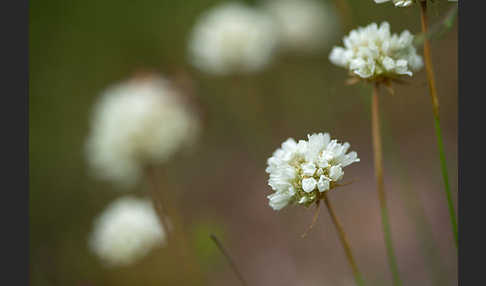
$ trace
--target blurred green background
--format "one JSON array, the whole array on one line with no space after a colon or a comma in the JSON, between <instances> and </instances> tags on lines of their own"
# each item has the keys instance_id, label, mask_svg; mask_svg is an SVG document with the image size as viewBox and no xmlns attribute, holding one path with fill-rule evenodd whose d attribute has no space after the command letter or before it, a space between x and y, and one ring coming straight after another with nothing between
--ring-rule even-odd
<instances>
[{"instance_id":1,"label":"blurred green background","mask_svg":"<svg viewBox=\"0 0 486 286\"><path fill-rule=\"evenodd\" d=\"M353 285L353 279L336 233L326 212L322 212L316 227L304 240L300 236L312 221L313 209L290 207L278 213L267 206L266 195L270 194L265 171L267 157L288 137L300 139L313 132L330 132L332 136L351 143L352 149L358 152L361 162L346 169L346 180L357 179L354 183L332 194L331 198L347 232L360 267L369 285L391 285L391 279L386 262L373 171L369 108L371 88L364 84L345 86L346 72L330 63L327 58L332 45L342 45L340 36L318 55L280 54L268 68L256 75L235 77L214 77L205 75L191 68L186 59L187 38L198 15L221 1L126 1L32 0L30 4L30 90L29 99L30 147L30 285L237 285L237 279L209 239L209 233L217 233L232 254L250 285ZM172 193L205 279L185 274L182 260L169 247L155 251L134 266L107 270L87 248L87 241L94 219L109 202L124 194L111 184L91 178L84 154L84 146L93 105L104 87L128 78L139 69L152 69L170 77L183 71L193 81L194 93L204 115L204 129L196 150L188 156L181 156L167 164L167 191ZM430 101L423 69L405 85L395 86L395 96L382 91L381 100L385 155L385 180L397 257L405 285L457 285L457 259L450 229L437 152ZM444 138L452 189L456 200L457 182L457 23L453 29L432 43L433 60L436 70ZM397 9L390 4L377 5L371 0L362 1L348 0L353 27L388 20L394 33L407 29L416 34L420 31L419 8ZM434 5L430 11L431 23L438 21L453 4L443 1ZM138 195L147 194L146 186L142 183L131 191ZM350 31L343 26L341 36Z\"/></svg>"}]
</instances>

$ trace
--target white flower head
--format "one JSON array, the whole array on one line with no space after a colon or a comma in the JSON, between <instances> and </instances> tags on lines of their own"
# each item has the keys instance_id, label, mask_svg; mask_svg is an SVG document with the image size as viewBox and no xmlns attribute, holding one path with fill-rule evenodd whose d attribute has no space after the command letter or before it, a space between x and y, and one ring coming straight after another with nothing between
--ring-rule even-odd
<instances>
[{"instance_id":1,"label":"white flower head","mask_svg":"<svg viewBox=\"0 0 486 286\"><path fill-rule=\"evenodd\" d=\"M336 30L338 27L338 20L335 15L336 13L332 7L325 4L320 1L312 0L267 0L264 6L269 13L275 20L279 35L279 42L282 47L287 50L307 53L314 52L324 47L337 34Z\"/></svg>"},{"instance_id":2,"label":"white flower head","mask_svg":"<svg viewBox=\"0 0 486 286\"><path fill-rule=\"evenodd\" d=\"M388 22L383 22L379 27L375 22L365 27L360 27L352 31L343 39L344 47L334 47L329 56L330 61L334 64L348 69L355 75L361 78L373 80L379 78L388 78L403 75L407 75L412 76L412 71L416 71L423 67L423 62L421 56L417 54L415 47L413 45L413 36L408 30L404 30L400 35L395 34L391 34Z\"/></svg>"},{"instance_id":3,"label":"white flower head","mask_svg":"<svg viewBox=\"0 0 486 286\"><path fill-rule=\"evenodd\" d=\"M343 168L355 162L360 162L356 152L347 152L350 146L348 142L341 144L336 139L331 140L329 133L319 133L317 134L308 135L308 140L301 140L297 142L291 138L287 139L273 154L268 160L266 171L269 175L269 179L268 183L274 193L268 196L270 206L275 210L279 210L291 203L301 204L308 206L322 198L321 193L330 190L336 186L336 183L342 180L344 173Z\"/></svg>"},{"instance_id":4,"label":"white flower head","mask_svg":"<svg viewBox=\"0 0 486 286\"><path fill-rule=\"evenodd\" d=\"M159 221L155 210L150 200L137 198L129 196L125 196L118 199L111 203L95 221L94 228L89 240L89 248L109 267L129 265L144 257L152 250L157 247L162 247L166 245L166 234Z\"/></svg>"},{"instance_id":5,"label":"white flower head","mask_svg":"<svg viewBox=\"0 0 486 286\"><path fill-rule=\"evenodd\" d=\"M392 1L395 6L398 7L408 7L412 5L413 4L413 0L374 0L376 4L377 3L383 3L387 2Z\"/></svg>"},{"instance_id":6,"label":"white flower head","mask_svg":"<svg viewBox=\"0 0 486 286\"><path fill-rule=\"evenodd\" d=\"M91 127L91 132L87 141L86 149L87 157L94 174L98 177L116 182L121 186L130 186L137 182L145 167L150 164L160 164L165 162L179 150L190 145L195 141L199 127L197 119L182 100L177 92L165 78L153 76L145 78L137 78L111 86L103 92L94 110Z\"/></svg>"},{"instance_id":7,"label":"white flower head","mask_svg":"<svg viewBox=\"0 0 486 286\"><path fill-rule=\"evenodd\" d=\"M204 72L216 75L224 75L234 73L250 73L260 71L270 62L276 48L277 36L273 22L267 14L243 4L235 2L229 2L213 8L201 15L194 28L189 40L189 58L193 65Z\"/></svg>"}]
</instances>

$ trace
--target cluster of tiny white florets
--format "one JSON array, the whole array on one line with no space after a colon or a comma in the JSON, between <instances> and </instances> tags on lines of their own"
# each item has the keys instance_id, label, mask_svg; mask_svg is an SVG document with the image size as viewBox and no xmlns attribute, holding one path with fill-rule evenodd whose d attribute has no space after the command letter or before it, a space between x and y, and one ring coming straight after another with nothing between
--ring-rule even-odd
<instances>
[{"instance_id":1,"label":"cluster of tiny white florets","mask_svg":"<svg viewBox=\"0 0 486 286\"><path fill-rule=\"evenodd\" d=\"M320 194L335 187L337 182L343 178L344 173L343 168L355 162L360 162L356 152L346 153L351 145L347 142L343 144L331 139L329 133L320 133L316 134L308 135L308 140L300 140L297 142L291 138L287 139L280 148L275 151L272 156L268 159L266 171L269 175L268 185L276 192L266 197L269 199L269 205L275 210L279 210L291 203L296 203L308 206L317 201L321 198Z\"/></svg>"},{"instance_id":2,"label":"cluster of tiny white florets","mask_svg":"<svg viewBox=\"0 0 486 286\"><path fill-rule=\"evenodd\" d=\"M96 176L116 182L121 186L130 186L137 182L147 164L164 164L175 152L194 142L199 126L195 116L189 110L186 104L181 101L180 96L166 79L154 76L149 78L133 79L110 87L103 93L95 108L92 120L92 130L87 142L87 156Z\"/></svg>"},{"instance_id":3,"label":"cluster of tiny white florets","mask_svg":"<svg viewBox=\"0 0 486 286\"><path fill-rule=\"evenodd\" d=\"M387 2L392 1L396 7L407 7L413 4L413 0L374 0L376 4L377 3L383 3Z\"/></svg>"},{"instance_id":4,"label":"cluster of tiny white florets","mask_svg":"<svg viewBox=\"0 0 486 286\"><path fill-rule=\"evenodd\" d=\"M269 63L274 53L277 41L274 24L268 15L256 9L240 3L234 2L230 2L215 7L207 11L200 17L193 30L189 40L189 57L194 66L205 72L213 74L222 75L232 73L248 73L259 71Z\"/></svg>"},{"instance_id":5,"label":"cluster of tiny white florets","mask_svg":"<svg viewBox=\"0 0 486 286\"><path fill-rule=\"evenodd\" d=\"M311 0L266 0L263 6L267 12L271 15L275 22L278 31L279 45L281 49L298 52L313 52L317 51L325 46L333 36L337 35L336 31L338 27L338 23L334 9L321 1Z\"/></svg>"},{"instance_id":6,"label":"cluster of tiny white florets","mask_svg":"<svg viewBox=\"0 0 486 286\"><path fill-rule=\"evenodd\" d=\"M353 30L343 39L344 47L334 47L329 56L330 61L336 65L347 68L354 74L362 78L369 79L393 77L401 75L412 75L412 71L418 71L423 65L422 58L417 53L413 43L413 36L408 30L404 30L399 36L390 32L390 26L386 21L379 26L375 23Z\"/></svg>"},{"instance_id":7,"label":"cluster of tiny white florets","mask_svg":"<svg viewBox=\"0 0 486 286\"><path fill-rule=\"evenodd\" d=\"M158 219L157 215L150 200L144 199L139 199L129 196L125 196L111 203L95 221L94 229L90 238L89 243L90 249L108 266L125 266L133 263L145 256L156 247L161 247L166 245L166 234Z\"/></svg>"}]
</instances>

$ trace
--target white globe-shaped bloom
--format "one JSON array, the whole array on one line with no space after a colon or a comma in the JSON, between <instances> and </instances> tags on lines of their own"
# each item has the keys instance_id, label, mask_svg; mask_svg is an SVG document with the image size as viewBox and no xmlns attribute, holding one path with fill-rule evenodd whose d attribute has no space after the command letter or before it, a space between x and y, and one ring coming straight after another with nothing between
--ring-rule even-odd
<instances>
[{"instance_id":1,"label":"white globe-shaped bloom","mask_svg":"<svg viewBox=\"0 0 486 286\"><path fill-rule=\"evenodd\" d=\"M147 164L160 164L165 162L177 151L192 144L198 132L198 122L194 116L168 81L163 78L154 76L149 78L134 79L114 85L105 90L95 108L92 120L91 133L88 138L86 148L88 160L93 169L96 176L116 182L121 186L130 186L137 182Z\"/></svg>"},{"instance_id":2,"label":"white globe-shaped bloom","mask_svg":"<svg viewBox=\"0 0 486 286\"><path fill-rule=\"evenodd\" d=\"M316 134L308 135L308 140L300 140L297 142L291 138L287 139L273 154L268 160L266 171L269 175L268 185L276 192L266 197L269 199L269 205L275 210L279 210L291 203L302 204L308 206L322 198L322 193L335 187L337 182L339 182L344 176L343 168L355 162L360 162L355 151L347 153L350 146L347 142L343 144L331 139L329 133L320 133Z\"/></svg>"},{"instance_id":3,"label":"white globe-shaped bloom","mask_svg":"<svg viewBox=\"0 0 486 286\"><path fill-rule=\"evenodd\" d=\"M413 44L413 36L408 30L404 30L399 36L390 32L390 25L385 21L379 26L375 23L353 30L343 39L344 47L334 47L329 56L330 61L334 64L348 69L354 74L362 78L369 79L393 77L401 75L407 75L412 76L412 71L416 71L423 67L422 57L418 55Z\"/></svg>"},{"instance_id":4,"label":"white globe-shaped bloom","mask_svg":"<svg viewBox=\"0 0 486 286\"><path fill-rule=\"evenodd\" d=\"M333 37L337 34L338 24L334 9L319 1L311 0L267 0L264 5L265 9L274 19L279 35L279 41L282 48L286 50L308 53L316 51L326 46Z\"/></svg>"},{"instance_id":5,"label":"white globe-shaped bloom","mask_svg":"<svg viewBox=\"0 0 486 286\"><path fill-rule=\"evenodd\" d=\"M277 41L277 34L273 23L271 19L268 15L248 6L242 4L236 3L226 3L211 9L202 14L195 26L190 37L188 50L190 60L194 66L203 71L211 74L222 75L233 73L250 73L258 71L265 67L271 60L275 50Z\"/></svg>"},{"instance_id":6,"label":"white globe-shaped bloom","mask_svg":"<svg viewBox=\"0 0 486 286\"><path fill-rule=\"evenodd\" d=\"M376 4L377 3L383 3L387 2L392 1L396 7L408 7L412 5L413 4L413 0L374 0Z\"/></svg>"},{"instance_id":7,"label":"white globe-shaped bloom","mask_svg":"<svg viewBox=\"0 0 486 286\"><path fill-rule=\"evenodd\" d=\"M145 256L152 250L157 247L162 247L166 245L166 234L158 219L156 212L150 200L137 198L129 196L126 196L113 201L95 221L94 228L89 241L89 248L108 266L125 266L133 263Z\"/></svg>"}]
</instances>

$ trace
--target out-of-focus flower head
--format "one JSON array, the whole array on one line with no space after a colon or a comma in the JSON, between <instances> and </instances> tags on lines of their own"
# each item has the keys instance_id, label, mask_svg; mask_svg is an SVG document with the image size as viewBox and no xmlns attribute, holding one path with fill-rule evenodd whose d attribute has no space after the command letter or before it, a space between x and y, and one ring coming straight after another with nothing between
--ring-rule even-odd
<instances>
[{"instance_id":1,"label":"out-of-focus flower head","mask_svg":"<svg viewBox=\"0 0 486 286\"><path fill-rule=\"evenodd\" d=\"M376 4L377 3L383 3L387 2L392 1L395 6L398 7L408 7L412 5L413 4L413 0L374 0Z\"/></svg>"},{"instance_id":2,"label":"out-of-focus flower head","mask_svg":"<svg viewBox=\"0 0 486 286\"><path fill-rule=\"evenodd\" d=\"M254 8L235 2L229 2L213 8L201 15L196 24L190 37L188 50L190 60L194 66L204 72L217 75L224 75L234 73L250 73L259 71L265 67L271 60L275 50L277 41L277 33L272 20L268 15Z\"/></svg>"},{"instance_id":3,"label":"out-of-focus flower head","mask_svg":"<svg viewBox=\"0 0 486 286\"><path fill-rule=\"evenodd\" d=\"M338 20L336 14L332 6L329 6L320 1L312 0L266 0L263 6L273 18L278 29L280 45L285 50L308 53L317 51L326 46L335 35L338 28Z\"/></svg>"},{"instance_id":4,"label":"out-of-focus flower head","mask_svg":"<svg viewBox=\"0 0 486 286\"><path fill-rule=\"evenodd\" d=\"M86 146L87 157L95 176L113 181L122 186L130 186L137 182L146 166L165 163L178 151L189 146L195 141L199 128L199 123L196 117L169 81L164 78L155 75L140 78L136 78L116 84L106 89L101 96L95 107L92 119L91 130Z\"/></svg>"},{"instance_id":5,"label":"out-of-focus flower head","mask_svg":"<svg viewBox=\"0 0 486 286\"><path fill-rule=\"evenodd\" d=\"M274 190L274 193L268 196L270 206L275 210L279 210L291 203L294 203L308 206L316 202L322 198L322 193L333 189L343 177L344 173L343 168L355 162L360 162L356 152L346 153L351 145L347 142L343 144L331 139L329 133L320 133L316 134L308 135L308 140L300 140L297 142L291 138L282 143L281 148L278 148L268 160L266 171L269 175L268 185Z\"/></svg>"},{"instance_id":6,"label":"out-of-focus flower head","mask_svg":"<svg viewBox=\"0 0 486 286\"><path fill-rule=\"evenodd\" d=\"M344 47L334 47L329 56L330 61L336 65L346 68L355 76L370 80L376 80L396 77L402 75L407 75L412 76L412 71L416 71L423 67L423 62L421 56L417 54L416 50L413 44L413 36L408 30L404 30L400 35L395 34L391 34L388 22L383 22L379 27L375 22L365 27L360 27L352 31L343 39Z\"/></svg>"},{"instance_id":7,"label":"out-of-focus flower head","mask_svg":"<svg viewBox=\"0 0 486 286\"><path fill-rule=\"evenodd\" d=\"M165 231L159 222L157 215L150 200L137 198L129 196L125 196L118 199L111 203L95 221L94 228L89 241L90 249L108 266L125 266L133 263L147 255L150 251L156 247L161 247L166 245L166 235Z\"/></svg>"}]
</instances>

